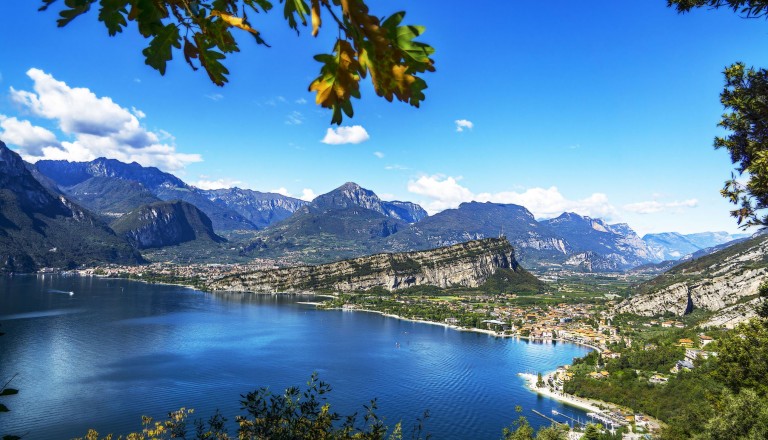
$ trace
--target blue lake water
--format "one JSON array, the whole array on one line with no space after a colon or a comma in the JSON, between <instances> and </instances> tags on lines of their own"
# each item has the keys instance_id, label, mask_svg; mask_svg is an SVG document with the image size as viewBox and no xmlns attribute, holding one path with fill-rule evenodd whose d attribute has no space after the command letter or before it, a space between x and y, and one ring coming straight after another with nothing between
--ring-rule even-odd
<instances>
[{"instance_id":1,"label":"blue lake water","mask_svg":"<svg viewBox=\"0 0 768 440\"><path fill-rule=\"evenodd\" d=\"M266 385L277 394L290 385L304 385L314 371L334 388L328 397L333 409L343 415L363 410L362 405L377 397L379 412L390 426L401 420L407 433L425 409L431 412L424 428L436 439L499 439L503 428L517 418L514 408L519 404L533 426L550 424L530 410L551 414L552 409L584 419L584 412L534 394L524 388L519 372L546 372L586 354L590 349L570 344L538 344L389 318L374 313L316 310L313 306L296 303L313 298L291 296L205 293L186 288L90 277L39 275L0 278L0 325L0 379L5 380L18 373L12 384L21 394L2 399L12 412L0 415L0 434L26 434L25 439L63 439L84 435L90 426L103 434L140 430L142 414L162 419L168 412L184 407L195 409L195 415L207 419L217 408L231 420L240 413L240 395Z\"/></svg>"}]
</instances>

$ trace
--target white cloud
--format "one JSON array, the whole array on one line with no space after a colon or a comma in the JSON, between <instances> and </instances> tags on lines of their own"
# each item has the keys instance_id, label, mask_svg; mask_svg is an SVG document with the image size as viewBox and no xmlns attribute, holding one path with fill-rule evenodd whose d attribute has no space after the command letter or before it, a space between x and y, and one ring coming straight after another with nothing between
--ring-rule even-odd
<instances>
[{"instance_id":1,"label":"white cloud","mask_svg":"<svg viewBox=\"0 0 768 440\"><path fill-rule=\"evenodd\" d=\"M60 144L54 133L42 127L32 125L29 121L23 120L19 120L14 117L10 117L0 114L0 139L7 143L18 147L24 151L29 152L33 155L42 155L43 149L47 147L60 148Z\"/></svg>"},{"instance_id":2,"label":"white cloud","mask_svg":"<svg viewBox=\"0 0 768 440\"><path fill-rule=\"evenodd\" d=\"M447 209L457 207L460 203L473 200L474 196L470 190L458 184L460 178L439 175L423 176L415 181L409 181L407 187L409 192L433 199L427 202L424 207L431 214Z\"/></svg>"},{"instance_id":3,"label":"white cloud","mask_svg":"<svg viewBox=\"0 0 768 440\"><path fill-rule=\"evenodd\" d=\"M312 201L317 195L312 189L308 188L303 188L301 196L296 196L294 195L284 187L279 187L281 188L273 189L269 190L269 192L279 194L288 197L298 198L302 200L308 201Z\"/></svg>"},{"instance_id":4,"label":"white cloud","mask_svg":"<svg viewBox=\"0 0 768 440\"><path fill-rule=\"evenodd\" d=\"M557 216L565 212L573 212L586 216L603 218L610 221L615 220L618 215L616 208L610 204L606 195L601 193L596 193L584 199L578 200L569 200L559 192L558 187L542 188L530 188L522 192L509 191L494 193L475 193L460 184L461 177L455 178L450 176L435 175L431 176L422 176L417 180L408 182L408 191L431 199L423 202L422 206L431 214L450 208L456 208L460 203L472 201L517 204L523 206L533 213L536 218L549 218Z\"/></svg>"},{"instance_id":5,"label":"white cloud","mask_svg":"<svg viewBox=\"0 0 768 440\"><path fill-rule=\"evenodd\" d=\"M473 124L471 121L464 119L458 119L460 120L455 120L456 127L456 131L458 132L462 132L466 129L473 129Z\"/></svg>"},{"instance_id":6,"label":"white cloud","mask_svg":"<svg viewBox=\"0 0 768 440\"><path fill-rule=\"evenodd\" d=\"M386 170L394 170L399 171L407 170L411 169L407 167L402 165L396 164L392 164L394 165L388 165L383 168Z\"/></svg>"},{"instance_id":7,"label":"white cloud","mask_svg":"<svg viewBox=\"0 0 768 440\"><path fill-rule=\"evenodd\" d=\"M237 186L243 182L241 182L236 180L226 179L208 180L204 178L206 176L200 176L203 178L194 183L194 186L203 190L226 189L232 188Z\"/></svg>"},{"instance_id":8,"label":"white cloud","mask_svg":"<svg viewBox=\"0 0 768 440\"><path fill-rule=\"evenodd\" d=\"M280 188L269 190L270 193L274 193L289 197L292 197L291 193L284 187L280 187Z\"/></svg>"},{"instance_id":9,"label":"white cloud","mask_svg":"<svg viewBox=\"0 0 768 440\"><path fill-rule=\"evenodd\" d=\"M285 123L288 125L301 125L304 121L305 117L304 116L301 112L297 111L293 111L288 115L287 115Z\"/></svg>"},{"instance_id":10,"label":"white cloud","mask_svg":"<svg viewBox=\"0 0 768 440\"><path fill-rule=\"evenodd\" d=\"M142 119L146 117L146 114L142 111L134 107L131 107L131 113L139 119Z\"/></svg>"},{"instance_id":11,"label":"white cloud","mask_svg":"<svg viewBox=\"0 0 768 440\"><path fill-rule=\"evenodd\" d=\"M303 98L300 98L294 101L296 102L294 103L302 105L307 103L307 100Z\"/></svg>"},{"instance_id":12,"label":"white cloud","mask_svg":"<svg viewBox=\"0 0 768 440\"><path fill-rule=\"evenodd\" d=\"M22 156L27 160L33 161L41 159L62 159L74 161L88 161L103 156L127 162L137 162L145 166L154 166L169 171L180 170L190 163L203 161L200 155L177 153L175 145L159 140L169 141L168 136L150 131L141 125L138 116L145 117L144 113L134 109L130 110L115 103L108 97L99 97L87 88L73 88L38 69L32 68L26 73L34 81L34 92L10 88L11 98L36 116L56 121L63 134L74 136L74 141L63 141L59 144L36 148L19 145Z\"/></svg>"},{"instance_id":13,"label":"white cloud","mask_svg":"<svg viewBox=\"0 0 768 440\"><path fill-rule=\"evenodd\" d=\"M219 101L223 99L225 97L221 94L219 93L215 93L213 94L205 95L205 97L213 101Z\"/></svg>"},{"instance_id":14,"label":"white cloud","mask_svg":"<svg viewBox=\"0 0 768 440\"><path fill-rule=\"evenodd\" d=\"M373 155L380 159L384 158L385 157L384 153L379 151L375 151L374 153L373 151Z\"/></svg>"},{"instance_id":15,"label":"white cloud","mask_svg":"<svg viewBox=\"0 0 768 440\"><path fill-rule=\"evenodd\" d=\"M299 198L306 201L311 201L317 197L317 195L313 190L308 188L305 188L302 190L302 194Z\"/></svg>"},{"instance_id":16,"label":"white cloud","mask_svg":"<svg viewBox=\"0 0 768 440\"><path fill-rule=\"evenodd\" d=\"M686 208L694 208L698 206L698 199L689 199L684 201L660 202L656 200L628 204L623 206L623 209L632 212L640 214L651 214L666 211L674 211L678 212Z\"/></svg>"},{"instance_id":17,"label":"white cloud","mask_svg":"<svg viewBox=\"0 0 768 440\"><path fill-rule=\"evenodd\" d=\"M325 136L321 141L322 143L334 145L345 144L357 144L368 140L370 137L366 130L361 125L351 126L339 127L335 129L331 128L328 128Z\"/></svg>"}]
</instances>

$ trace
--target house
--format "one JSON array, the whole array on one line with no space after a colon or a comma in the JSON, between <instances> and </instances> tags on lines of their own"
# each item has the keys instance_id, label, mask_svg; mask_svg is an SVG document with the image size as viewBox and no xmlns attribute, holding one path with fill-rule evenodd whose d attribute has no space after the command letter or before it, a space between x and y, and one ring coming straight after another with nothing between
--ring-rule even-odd
<instances>
[{"instance_id":1,"label":"house","mask_svg":"<svg viewBox=\"0 0 768 440\"><path fill-rule=\"evenodd\" d=\"M668 378L658 374L655 374L649 378L649 382L655 384L663 384L668 382Z\"/></svg>"},{"instance_id":2,"label":"house","mask_svg":"<svg viewBox=\"0 0 768 440\"><path fill-rule=\"evenodd\" d=\"M607 349L602 352L602 356L605 358L616 359L621 357L621 353L611 351Z\"/></svg>"},{"instance_id":3,"label":"house","mask_svg":"<svg viewBox=\"0 0 768 440\"><path fill-rule=\"evenodd\" d=\"M450 317L445 319L445 323L451 325L457 325L459 321L457 318L453 317Z\"/></svg>"},{"instance_id":4,"label":"house","mask_svg":"<svg viewBox=\"0 0 768 440\"><path fill-rule=\"evenodd\" d=\"M678 340L678 346L688 348L692 348L694 343L694 341L690 339L686 338L683 338Z\"/></svg>"},{"instance_id":5,"label":"house","mask_svg":"<svg viewBox=\"0 0 768 440\"><path fill-rule=\"evenodd\" d=\"M693 370L694 366L692 362L686 359L687 360L681 360L677 361L674 367L670 370L671 372L676 374L680 372L681 371L688 371Z\"/></svg>"},{"instance_id":6,"label":"house","mask_svg":"<svg viewBox=\"0 0 768 440\"><path fill-rule=\"evenodd\" d=\"M699 335L700 345L702 347L704 347L710 343L711 343L715 340L711 337L706 335Z\"/></svg>"}]
</instances>

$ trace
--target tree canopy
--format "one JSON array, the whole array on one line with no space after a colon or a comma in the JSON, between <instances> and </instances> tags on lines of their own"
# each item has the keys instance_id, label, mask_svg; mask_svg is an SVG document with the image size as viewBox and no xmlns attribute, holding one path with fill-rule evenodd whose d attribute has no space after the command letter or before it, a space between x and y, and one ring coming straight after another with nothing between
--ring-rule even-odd
<instances>
[{"instance_id":1,"label":"tree canopy","mask_svg":"<svg viewBox=\"0 0 768 440\"><path fill-rule=\"evenodd\" d=\"M719 98L726 111L718 125L730 132L725 136L715 138L714 144L715 148L725 148L729 151L732 161L736 166L736 171L726 183L720 193L737 207L730 213L742 227L759 226L768 226L768 214L763 214L763 210L768 208L768 72L764 69L746 68L745 63L737 62L724 69L725 87ZM668 5L681 13L689 12L696 8L707 7L712 9L727 8L746 18L768 17L768 0L667 0Z\"/></svg>"},{"instance_id":2,"label":"tree canopy","mask_svg":"<svg viewBox=\"0 0 768 440\"><path fill-rule=\"evenodd\" d=\"M688 12L695 8L703 7L707 7L715 9L720 8L728 8L749 18L765 16L768 12L768 0L667 0L668 6L676 8L678 12Z\"/></svg>"},{"instance_id":3,"label":"tree canopy","mask_svg":"<svg viewBox=\"0 0 768 440\"><path fill-rule=\"evenodd\" d=\"M309 84L309 90L316 92L316 104L332 110L332 123L341 124L344 114L353 117L352 98L360 98L359 82L369 75L376 94L391 102L395 99L419 108L427 85L421 75L435 70L431 56L435 51L430 45L415 40L426 30L423 26L402 24L406 12L397 12L381 18L371 13L364 0L289 0L279 0L287 25L299 34L301 28L311 26L311 34L317 37L324 19L333 23L333 30L338 32L330 54L319 54L314 57L321 65L319 75ZM253 15L268 13L275 5L268 0L63 0L43 0L42 11L46 10L57 4L63 4L59 11L58 27L63 27L98 5L98 20L102 21L111 37L129 28L129 22L135 22L135 29L150 42L143 52L145 63L164 75L169 61L180 52L193 71L202 67L213 83L222 87L228 80L229 71L224 64L227 55L241 50L232 29L251 36L257 44L269 47L267 40L253 25Z\"/></svg>"}]
</instances>

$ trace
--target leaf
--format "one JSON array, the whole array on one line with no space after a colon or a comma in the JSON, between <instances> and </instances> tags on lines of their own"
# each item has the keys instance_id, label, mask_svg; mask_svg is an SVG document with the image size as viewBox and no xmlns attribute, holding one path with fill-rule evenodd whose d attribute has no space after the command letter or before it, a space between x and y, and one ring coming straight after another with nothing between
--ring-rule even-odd
<instances>
[{"instance_id":1,"label":"leaf","mask_svg":"<svg viewBox=\"0 0 768 440\"><path fill-rule=\"evenodd\" d=\"M189 39L185 37L184 40L183 52L186 61L191 67L196 72L198 69L194 64L192 60L199 58L199 50Z\"/></svg>"},{"instance_id":2,"label":"leaf","mask_svg":"<svg viewBox=\"0 0 768 440\"><path fill-rule=\"evenodd\" d=\"M103 22L107 28L110 36L113 36L122 31L127 24L126 17L128 13L127 8L128 0L101 0L101 8L99 12L99 20Z\"/></svg>"},{"instance_id":3,"label":"leaf","mask_svg":"<svg viewBox=\"0 0 768 440\"><path fill-rule=\"evenodd\" d=\"M17 389L7 388L5 389L4 389L0 392L0 396L7 396L14 395L18 394L19 391Z\"/></svg>"},{"instance_id":4,"label":"leaf","mask_svg":"<svg viewBox=\"0 0 768 440\"><path fill-rule=\"evenodd\" d=\"M229 25L249 32L257 35L260 33L254 29L246 22L244 18L238 17L221 12L216 10L211 12L211 15L220 17L221 19Z\"/></svg>"},{"instance_id":5,"label":"leaf","mask_svg":"<svg viewBox=\"0 0 768 440\"><path fill-rule=\"evenodd\" d=\"M145 55L145 63L159 71L163 75L165 74L167 61L172 60L172 47L179 49L181 48L179 30L175 25L171 23L163 27L154 37L151 41L148 47L141 52Z\"/></svg>"},{"instance_id":6,"label":"leaf","mask_svg":"<svg viewBox=\"0 0 768 440\"><path fill-rule=\"evenodd\" d=\"M297 34L299 33L296 17L297 15L305 27L307 24L306 16L309 12L309 8L304 0L285 0L284 12L284 16L288 23L290 28L296 30Z\"/></svg>"},{"instance_id":7,"label":"leaf","mask_svg":"<svg viewBox=\"0 0 768 440\"><path fill-rule=\"evenodd\" d=\"M225 55L217 51L211 50L212 45L205 38L201 33L196 33L194 37L199 53L198 53L201 64L208 74L211 81L217 85L222 86L228 81L226 77L229 73L229 72L223 64L218 61L224 59Z\"/></svg>"},{"instance_id":8,"label":"leaf","mask_svg":"<svg viewBox=\"0 0 768 440\"><path fill-rule=\"evenodd\" d=\"M313 28L312 32L312 36L316 37L322 24L320 13L320 0L311 0L311 19Z\"/></svg>"},{"instance_id":9,"label":"leaf","mask_svg":"<svg viewBox=\"0 0 768 440\"><path fill-rule=\"evenodd\" d=\"M69 9L63 9L59 14L61 18L57 22L58 27L63 27L79 16L89 11L91 6L96 0L65 0L65 6ZM47 8L50 3L44 7Z\"/></svg>"}]
</instances>

